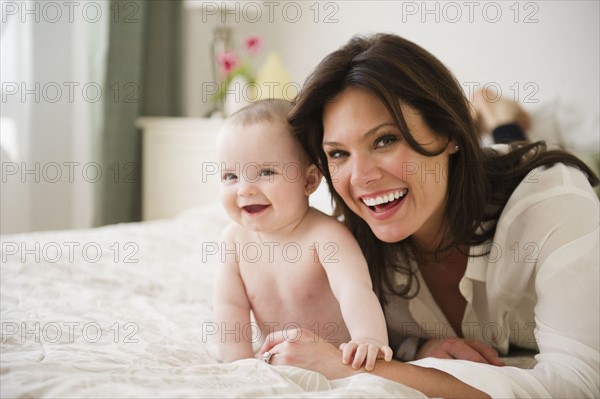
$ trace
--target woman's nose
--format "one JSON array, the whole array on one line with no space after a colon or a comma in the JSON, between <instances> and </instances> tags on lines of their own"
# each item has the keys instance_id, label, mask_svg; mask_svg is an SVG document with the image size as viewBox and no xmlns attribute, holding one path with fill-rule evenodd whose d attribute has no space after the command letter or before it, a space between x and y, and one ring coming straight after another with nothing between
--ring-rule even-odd
<instances>
[{"instance_id":1,"label":"woman's nose","mask_svg":"<svg viewBox=\"0 0 600 399\"><path fill-rule=\"evenodd\" d=\"M381 170L373 159L369 157L359 155L355 155L352 160L351 177L350 181L352 185L363 187L367 186L381 178L382 174Z\"/></svg>"}]
</instances>

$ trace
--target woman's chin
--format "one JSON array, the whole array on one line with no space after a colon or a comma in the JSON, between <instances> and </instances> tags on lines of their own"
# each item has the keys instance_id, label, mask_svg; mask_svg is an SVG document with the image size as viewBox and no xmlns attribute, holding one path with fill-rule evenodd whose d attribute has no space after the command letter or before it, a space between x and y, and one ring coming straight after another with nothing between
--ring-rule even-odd
<instances>
[{"instance_id":1,"label":"woman's chin","mask_svg":"<svg viewBox=\"0 0 600 399\"><path fill-rule=\"evenodd\" d=\"M373 232L378 239L384 242L389 243L393 243L401 241L405 239L410 235L403 230L399 230L396 228L389 226L370 226Z\"/></svg>"}]
</instances>

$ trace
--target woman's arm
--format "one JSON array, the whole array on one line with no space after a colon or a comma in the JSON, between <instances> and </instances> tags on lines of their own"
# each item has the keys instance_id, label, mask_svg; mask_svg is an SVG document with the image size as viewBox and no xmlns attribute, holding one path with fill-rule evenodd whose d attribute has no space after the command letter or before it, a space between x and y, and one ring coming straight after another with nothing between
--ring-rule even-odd
<instances>
[{"instance_id":1,"label":"woman's arm","mask_svg":"<svg viewBox=\"0 0 600 399\"><path fill-rule=\"evenodd\" d=\"M364 369L356 370L349 366L341 363L339 351L332 345L307 330L300 329L274 332L268 337L260 352L261 354L267 351L274 353L270 364L277 365L288 365L308 369L322 374L329 379L336 379L348 377L356 374L366 372ZM380 360L372 374L403 384L419 391L430 397L459 398L490 398L486 394L442 371L430 368L425 368L405 363L394 361L388 363Z\"/></svg>"}]
</instances>

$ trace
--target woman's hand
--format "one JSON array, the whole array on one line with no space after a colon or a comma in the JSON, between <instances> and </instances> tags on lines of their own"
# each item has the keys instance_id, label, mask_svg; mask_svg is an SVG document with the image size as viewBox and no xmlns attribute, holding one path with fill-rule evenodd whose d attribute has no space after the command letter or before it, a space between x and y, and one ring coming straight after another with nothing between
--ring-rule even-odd
<instances>
[{"instance_id":1,"label":"woman's hand","mask_svg":"<svg viewBox=\"0 0 600 399\"><path fill-rule=\"evenodd\" d=\"M305 329L289 329L270 333L258 354L261 355L267 351L273 353L269 364L278 365L287 365L299 367L321 373L328 379L337 379L347 377L363 371L353 369L349 366L342 364L342 359L341 352L334 346L326 342L320 337Z\"/></svg>"},{"instance_id":2,"label":"woman's hand","mask_svg":"<svg viewBox=\"0 0 600 399\"><path fill-rule=\"evenodd\" d=\"M472 340L466 340L459 338L447 338L442 340L435 339L431 339L424 344L416 353L416 359L421 359L427 357L431 357L445 359L460 359L500 366L504 366L504 364L499 358L497 351L488 345L478 341Z\"/></svg>"},{"instance_id":3,"label":"woman's hand","mask_svg":"<svg viewBox=\"0 0 600 399\"><path fill-rule=\"evenodd\" d=\"M365 371L361 370L355 370L349 366L342 364L339 350L311 332L303 329L292 329L279 331L269 334L259 353L261 357L266 351L271 352L270 363L274 365L287 365L299 367L321 373L330 380L348 377ZM372 374L404 384L425 394L430 397L467 398L490 398L485 393L474 388L446 373L436 369L419 367L406 363L393 361L388 363L380 361Z\"/></svg>"}]
</instances>

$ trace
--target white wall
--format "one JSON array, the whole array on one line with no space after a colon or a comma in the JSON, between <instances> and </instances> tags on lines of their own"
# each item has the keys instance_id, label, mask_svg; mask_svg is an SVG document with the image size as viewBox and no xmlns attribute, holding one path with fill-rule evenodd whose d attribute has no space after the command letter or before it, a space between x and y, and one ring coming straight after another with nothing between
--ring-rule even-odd
<instances>
[{"instance_id":1,"label":"white wall","mask_svg":"<svg viewBox=\"0 0 600 399\"><path fill-rule=\"evenodd\" d=\"M385 31L398 33L418 43L439 57L456 75L459 81L498 85L506 96L513 97L519 89L518 100L528 107L552 102L557 99L581 115L599 112L600 6L598 1L459 1L455 2L417 1L363 1L263 1L227 2L240 10L237 23L231 13L226 17L238 42L249 33L259 33L265 38L265 52L276 51L281 55L292 81L301 85L314 66L327 54L342 45L354 34ZM20 169L16 177L3 175L0 232L7 233L36 230L90 227L93 208L93 185L82 177L82 167L93 162L94 134L97 130L101 103L87 101L77 90L75 100L69 103L65 82L102 84L104 57L106 53L106 27L114 14L108 8L111 2L87 1L76 2L73 19L69 21L69 2L53 2L63 13L59 21L53 22L52 9L40 10L40 20L20 9L16 15L2 14L1 83L25 83L29 89L38 81L42 86L53 81L64 88L63 99L54 103L43 97L36 103L29 94L23 102L20 93L2 99L0 114L13 120L17 129L18 159L10 160L2 153L3 173L6 162L17 162ZM203 99L202 83L212 81L208 55L212 29L219 23L215 15L204 17L198 8L185 10L183 80L185 115L202 116L211 108ZM36 163L42 168L56 162L61 167L62 179L55 183L44 178L43 170L39 184L30 173L23 178L22 167L35 168ZM592 148L598 151L598 119L587 125L584 133L591 136ZM94 22L94 8L88 8L87 18L80 12L88 5L104 7L102 17ZM73 182L68 180L69 169L64 162L78 163ZM36 3L43 7L44 2L19 2L1 2L22 7Z\"/></svg>"},{"instance_id":2,"label":"white wall","mask_svg":"<svg viewBox=\"0 0 600 399\"><path fill-rule=\"evenodd\" d=\"M466 92L469 84L492 84L501 88L503 95L517 99L526 106L552 101L560 97L561 102L585 109L596 110L600 107L599 94L599 55L600 49L599 2L595 1L462 1L452 2L426 1L367 1L306 2L281 1L277 2L249 1L238 4L241 15L237 24L231 14L227 18L239 40L249 32L263 34L266 48L281 53L292 80L301 84L312 69L325 55L343 44L355 33L394 32L414 41L430 51L446 64L464 85ZM210 31L199 10L190 10L186 18L187 41L186 98L188 115L199 116L208 108L202 103L201 82L212 80L207 57ZM262 16L257 21L253 13L259 7ZM206 21L214 24L218 22L214 16L207 16ZM298 18L296 10L299 6L302 13ZM326 24L326 19L335 21Z\"/></svg>"}]
</instances>

